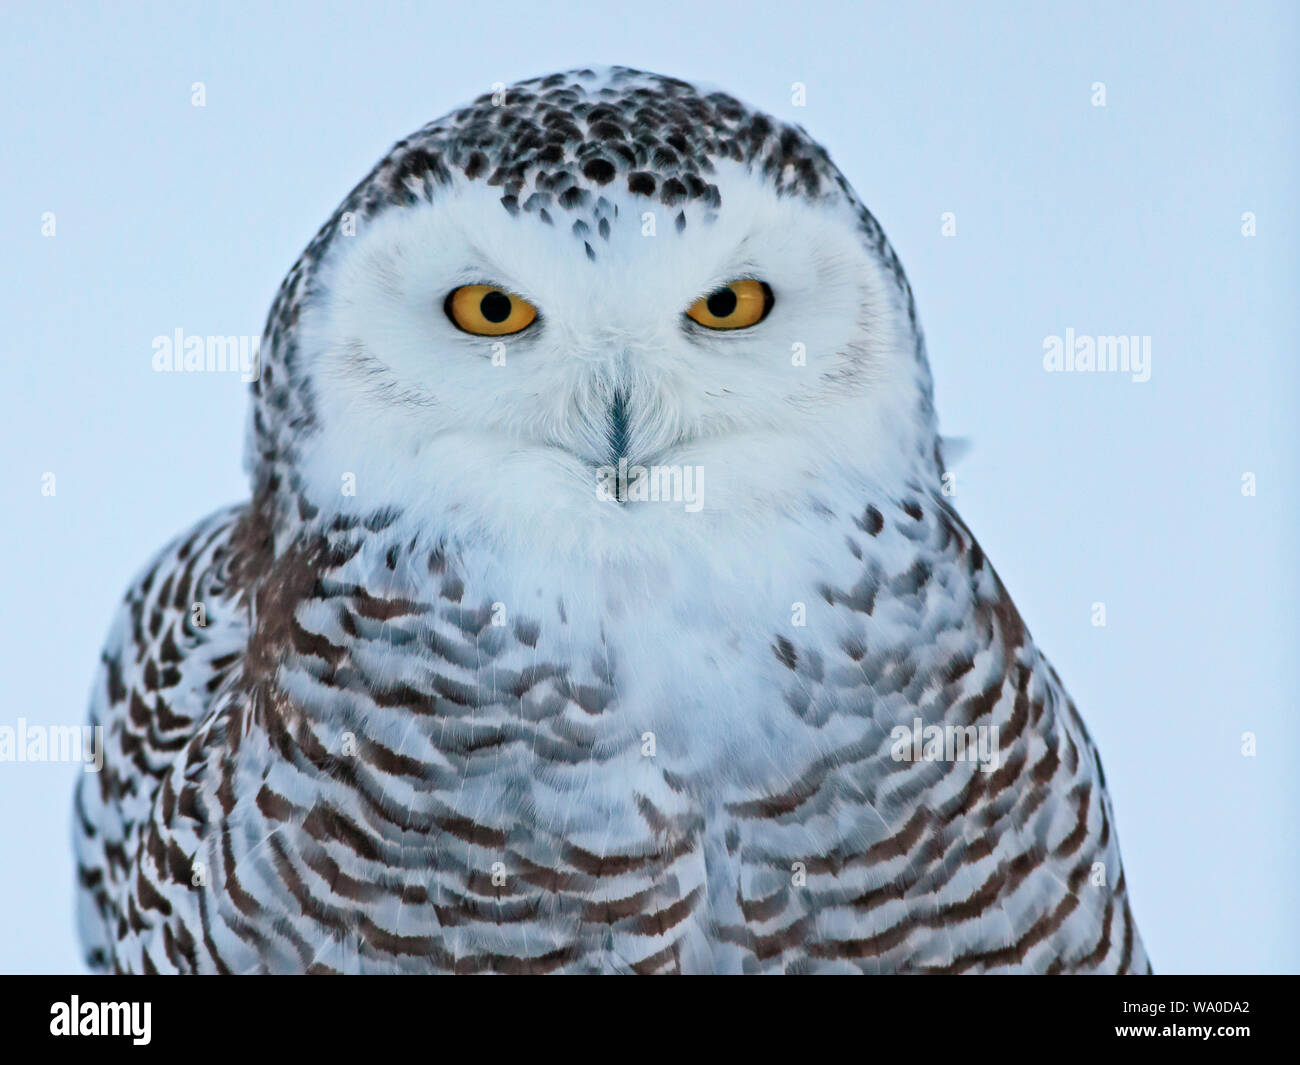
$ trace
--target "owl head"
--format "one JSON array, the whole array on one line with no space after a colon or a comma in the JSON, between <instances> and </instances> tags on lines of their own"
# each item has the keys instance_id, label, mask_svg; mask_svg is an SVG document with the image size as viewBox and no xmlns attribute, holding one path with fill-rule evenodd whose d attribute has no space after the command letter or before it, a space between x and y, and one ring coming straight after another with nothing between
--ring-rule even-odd
<instances>
[{"instance_id":1,"label":"owl head","mask_svg":"<svg viewBox=\"0 0 1300 1065\"><path fill-rule=\"evenodd\" d=\"M333 520L337 515L394 511L439 536L535 543L606 558L636 552L642 544L703 542L732 530L759 536L777 515L815 509L842 484L897 486L933 475L937 442L927 364L908 283L882 231L827 156L803 131L680 80L616 67L539 77L484 96L402 140L347 197L287 276L270 314L251 416L249 459L255 481L287 525Z\"/></svg>"}]
</instances>

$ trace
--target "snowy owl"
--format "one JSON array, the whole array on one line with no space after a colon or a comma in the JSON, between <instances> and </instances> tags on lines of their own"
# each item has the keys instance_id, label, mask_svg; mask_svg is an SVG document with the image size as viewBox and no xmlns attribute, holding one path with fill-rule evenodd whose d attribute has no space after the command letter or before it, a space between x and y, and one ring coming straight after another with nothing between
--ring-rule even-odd
<instances>
[{"instance_id":1,"label":"snowy owl","mask_svg":"<svg viewBox=\"0 0 1300 1065\"><path fill-rule=\"evenodd\" d=\"M401 141L346 198L286 277L269 315L247 437L252 500L207 517L161 551L127 593L102 654L90 715L105 731L106 765L78 790L79 927L92 968L136 972L1133 972L1150 968L1129 907L1110 796L1088 731L947 493L926 355L910 288L890 243L823 149L802 130L680 80L618 67L540 77L488 94Z\"/></svg>"}]
</instances>

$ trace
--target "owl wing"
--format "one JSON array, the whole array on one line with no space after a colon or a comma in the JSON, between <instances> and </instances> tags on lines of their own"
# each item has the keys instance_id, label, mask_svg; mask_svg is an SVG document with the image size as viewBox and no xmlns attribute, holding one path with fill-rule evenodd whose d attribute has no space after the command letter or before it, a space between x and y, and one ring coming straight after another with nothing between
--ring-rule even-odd
<instances>
[{"instance_id":1,"label":"owl wing","mask_svg":"<svg viewBox=\"0 0 1300 1065\"><path fill-rule=\"evenodd\" d=\"M135 892L141 843L161 781L209 714L219 692L239 671L248 639L250 560L263 548L266 536L250 508L239 506L218 511L166 545L130 587L114 619L101 657L91 697L90 722L102 731L97 743L103 752L103 768L80 778L75 799L74 832L78 871L78 919L85 957L93 970L118 969L118 948L142 928Z\"/></svg>"},{"instance_id":2,"label":"owl wing","mask_svg":"<svg viewBox=\"0 0 1300 1065\"><path fill-rule=\"evenodd\" d=\"M1097 752L1061 681L1034 644L1013 602L971 533L944 500L919 493L894 507L870 507L846 532L849 580L820 587L820 614L772 645L773 658L789 671L784 700L825 735L842 737L822 759L797 771L789 788L728 807L742 863L740 897L727 936L773 964L887 972L1146 972L1149 964L1130 911L1111 804ZM976 761L968 753L987 738L989 759ZM954 758L958 738L972 745Z\"/></svg>"}]
</instances>

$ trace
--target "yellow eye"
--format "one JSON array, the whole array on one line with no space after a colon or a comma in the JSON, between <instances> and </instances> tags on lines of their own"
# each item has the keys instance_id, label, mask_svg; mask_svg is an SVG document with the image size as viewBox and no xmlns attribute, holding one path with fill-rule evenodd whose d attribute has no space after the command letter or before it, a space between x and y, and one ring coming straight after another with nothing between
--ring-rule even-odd
<instances>
[{"instance_id":1,"label":"yellow eye","mask_svg":"<svg viewBox=\"0 0 1300 1065\"><path fill-rule=\"evenodd\" d=\"M730 330L746 328L760 322L771 309L773 302L772 292L767 284L756 280L737 280L697 301L685 312L692 320L711 329L720 330Z\"/></svg>"},{"instance_id":2,"label":"yellow eye","mask_svg":"<svg viewBox=\"0 0 1300 1065\"><path fill-rule=\"evenodd\" d=\"M518 296L489 285L466 285L453 290L448 296L444 304L445 313L458 328L467 333L484 336L501 336L521 332L537 318L536 308Z\"/></svg>"}]
</instances>

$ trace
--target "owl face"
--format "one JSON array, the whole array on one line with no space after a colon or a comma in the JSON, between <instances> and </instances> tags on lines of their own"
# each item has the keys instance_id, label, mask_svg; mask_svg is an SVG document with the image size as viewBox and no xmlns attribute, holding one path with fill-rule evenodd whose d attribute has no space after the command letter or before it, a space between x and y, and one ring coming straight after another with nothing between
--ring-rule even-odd
<instances>
[{"instance_id":1,"label":"owl face","mask_svg":"<svg viewBox=\"0 0 1300 1065\"><path fill-rule=\"evenodd\" d=\"M397 504L468 535L532 539L551 526L560 542L609 557L667 537L704 537L808 504L833 478L888 479L911 467L924 452L915 412L928 401L905 291L863 234L855 207L844 195L793 196L742 161L709 159L709 194L670 205L644 193L645 182L578 179L559 193L503 195L502 187L453 168L434 194L389 207L349 233L335 233L317 268L296 327L298 370L310 379L315 426L298 453L302 482L314 505L326 511ZM650 499L635 489L639 470L669 498ZM355 496L339 491L346 474L352 474Z\"/></svg>"}]
</instances>

